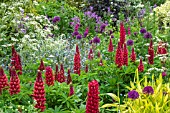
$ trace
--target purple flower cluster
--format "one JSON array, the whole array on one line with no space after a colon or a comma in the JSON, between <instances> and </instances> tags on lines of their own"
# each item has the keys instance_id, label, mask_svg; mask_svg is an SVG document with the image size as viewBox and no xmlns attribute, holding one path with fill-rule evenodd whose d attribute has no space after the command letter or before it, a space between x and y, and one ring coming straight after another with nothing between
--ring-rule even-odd
<instances>
[{"instance_id":1,"label":"purple flower cluster","mask_svg":"<svg viewBox=\"0 0 170 113\"><path fill-rule=\"evenodd\" d=\"M152 38L152 34L150 32L146 32L145 34L144 32L144 38L148 39L151 38Z\"/></svg>"},{"instance_id":2,"label":"purple flower cluster","mask_svg":"<svg viewBox=\"0 0 170 113\"><path fill-rule=\"evenodd\" d=\"M104 23L100 25L100 31L101 33L105 31L106 25L105 23Z\"/></svg>"},{"instance_id":3,"label":"purple flower cluster","mask_svg":"<svg viewBox=\"0 0 170 113\"><path fill-rule=\"evenodd\" d=\"M146 12L145 9L141 9L138 13L138 17L141 18L143 18Z\"/></svg>"},{"instance_id":4,"label":"purple flower cluster","mask_svg":"<svg viewBox=\"0 0 170 113\"><path fill-rule=\"evenodd\" d=\"M89 44L92 44L93 42L93 40L91 40L90 39Z\"/></svg>"},{"instance_id":5,"label":"purple flower cluster","mask_svg":"<svg viewBox=\"0 0 170 113\"><path fill-rule=\"evenodd\" d=\"M147 32L145 28L141 28L140 33L144 34L145 33Z\"/></svg>"},{"instance_id":6,"label":"purple flower cluster","mask_svg":"<svg viewBox=\"0 0 170 113\"><path fill-rule=\"evenodd\" d=\"M74 31L72 34L74 36L76 36L80 33L78 31Z\"/></svg>"},{"instance_id":7,"label":"purple flower cluster","mask_svg":"<svg viewBox=\"0 0 170 113\"><path fill-rule=\"evenodd\" d=\"M134 36L137 36L137 32L134 32Z\"/></svg>"},{"instance_id":8,"label":"purple flower cluster","mask_svg":"<svg viewBox=\"0 0 170 113\"><path fill-rule=\"evenodd\" d=\"M144 86L143 93L146 94L153 94L154 92L153 88L150 86L146 86L145 88Z\"/></svg>"},{"instance_id":9,"label":"purple flower cluster","mask_svg":"<svg viewBox=\"0 0 170 113\"><path fill-rule=\"evenodd\" d=\"M52 21L54 23L59 22L60 21L60 17L59 16L55 16Z\"/></svg>"},{"instance_id":10,"label":"purple flower cluster","mask_svg":"<svg viewBox=\"0 0 170 113\"><path fill-rule=\"evenodd\" d=\"M111 35L111 38L114 38L114 35Z\"/></svg>"},{"instance_id":11,"label":"purple flower cluster","mask_svg":"<svg viewBox=\"0 0 170 113\"><path fill-rule=\"evenodd\" d=\"M95 44L100 43L100 37L99 39L96 35L93 39L93 43L97 43Z\"/></svg>"},{"instance_id":12,"label":"purple flower cluster","mask_svg":"<svg viewBox=\"0 0 170 113\"><path fill-rule=\"evenodd\" d=\"M76 37L77 39L81 39L82 37L81 33L80 35L79 33Z\"/></svg>"},{"instance_id":13,"label":"purple flower cluster","mask_svg":"<svg viewBox=\"0 0 170 113\"><path fill-rule=\"evenodd\" d=\"M134 100L138 98L139 98L139 93L137 91L133 90L129 92L128 93L128 98L130 98Z\"/></svg>"},{"instance_id":14,"label":"purple flower cluster","mask_svg":"<svg viewBox=\"0 0 170 113\"><path fill-rule=\"evenodd\" d=\"M96 19L98 16L95 12L87 11L83 14L89 18L92 18Z\"/></svg>"},{"instance_id":15,"label":"purple flower cluster","mask_svg":"<svg viewBox=\"0 0 170 113\"><path fill-rule=\"evenodd\" d=\"M70 24L74 29L77 24L81 25L80 24L80 18L76 16L70 20L72 20L72 22L70 22Z\"/></svg>"},{"instance_id":16,"label":"purple flower cluster","mask_svg":"<svg viewBox=\"0 0 170 113\"><path fill-rule=\"evenodd\" d=\"M128 40L127 41L127 46L132 46L134 43L134 41L130 39Z\"/></svg>"}]
</instances>

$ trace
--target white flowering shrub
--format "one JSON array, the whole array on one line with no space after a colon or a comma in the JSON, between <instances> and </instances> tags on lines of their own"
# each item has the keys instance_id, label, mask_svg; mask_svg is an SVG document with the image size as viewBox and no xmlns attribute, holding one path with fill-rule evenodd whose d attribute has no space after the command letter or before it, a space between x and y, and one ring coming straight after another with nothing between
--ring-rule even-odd
<instances>
[{"instance_id":1,"label":"white flowering shrub","mask_svg":"<svg viewBox=\"0 0 170 113\"><path fill-rule=\"evenodd\" d=\"M4 3L0 3L0 7L1 7L0 11L2 15L2 18L0 18L0 42L0 57L3 57L1 61L0 62L2 65L5 61L5 63L9 63L5 60L10 58L11 46L14 45L21 47L24 43L25 45L24 41L32 42L34 42L30 44L37 44L38 41L44 39L42 40L49 38L53 38L55 37L54 32L58 29L57 25L52 23L47 17L43 15L39 15L35 13L28 12L24 12L29 8L24 5L26 5L28 1L24 1L22 2ZM33 4L29 4L29 6L33 5L33 6L38 4L37 2L33 2ZM33 51L35 48L34 46ZM32 10L34 9L29 9ZM29 41L28 39L29 37Z\"/></svg>"},{"instance_id":2,"label":"white flowering shrub","mask_svg":"<svg viewBox=\"0 0 170 113\"><path fill-rule=\"evenodd\" d=\"M155 8L154 11L155 11L157 16L158 16L159 21L163 23L163 24L166 29L170 27L170 1L166 1L165 3L160 6Z\"/></svg>"}]
</instances>

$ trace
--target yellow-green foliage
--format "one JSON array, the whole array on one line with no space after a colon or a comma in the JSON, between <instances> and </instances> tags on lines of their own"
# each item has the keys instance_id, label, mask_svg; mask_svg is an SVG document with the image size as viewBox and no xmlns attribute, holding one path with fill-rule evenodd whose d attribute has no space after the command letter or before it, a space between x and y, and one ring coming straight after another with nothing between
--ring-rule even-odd
<instances>
[{"instance_id":1,"label":"yellow-green foliage","mask_svg":"<svg viewBox=\"0 0 170 113\"><path fill-rule=\"evenodd\" d=\"M102 106L102 108L115 107L112 109L116 109L113 111L117 111L120 110L121 112L122 113L170 113L170 85L169 83L163 84L163 81L161 73L159 77L160 78L155 79L153 74L152 79L152 81L148 81L148 80L147 76L143 76L145 77L141 80L139 80L138 70L136 70L136 74L135 77L134 82L131 81L130 83L131 87L127 86L127 89L132 90L136 90L139 94L139 98L135 100L129 99L130 98L125 99L124 103L123 105L119 105L119 97L118 97L114 94L109 93L108 95L112 97L113 99L117 101L117 103L110 104L106 104ZM145 95L142 91L145 86L152 86L154 90L154 94L150 95L146 94Z\"/></svg>"},{"instance_id":2,"label":"yellow-green foliage","mask_svg":"<svg viewBox=\"0 0 170 113\"><path fill-rule=\"evenodd\" d=\"M157 7L153 10L156 12L156 16L157 15L160 22L163 22L165 28L169 28L170 26L170 0L167 1L159 7Z\"/></svg>"}]
</instances>

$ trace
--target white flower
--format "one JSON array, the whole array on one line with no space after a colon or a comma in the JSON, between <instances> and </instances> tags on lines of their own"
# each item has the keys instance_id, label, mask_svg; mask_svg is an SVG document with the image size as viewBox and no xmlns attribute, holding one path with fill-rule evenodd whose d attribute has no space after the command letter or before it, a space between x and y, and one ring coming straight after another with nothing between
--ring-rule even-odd
<instances>
[{"instance_id":1,"label":"white flower","mask_svg":"<svg viewBox=\"0 0 170 113\"><path fill-rule=\"evenodd\" d=\"M48 57L53 58L56 56L51 55Z\"/></svg>"},{"instance_id":2,"label":"white flower","mask_svg":"<svg viewBox=\"0 0 170 113\"><path fill-rule=\"evenodd\" d=\"M7 5L5 3L1 3L1 8L3 8L4 6L4 9Z\"/></svg>"},{"instance_id":3,"label":"white flower","mask_svg":"<svg viewBox=\"0 0 170 113\"><path fill-rule=\"evenodd\" d=\"M33 1L34 6L35 5L39 5L37 1Z\"/></svg>"},{"instance_id":4,"label":"white flower","mask_svg":"<svg viewBox=\"0 0 170 113\"><path fill-rule=\"evenodd\" d=\"M42 6L43 9L46 9L45 6Z\"/></svg>"},{"instance_id":5,"label":"white flower","mask_svg":"<svg viewBox=\"0 0 170 113\"><path fill-rule=\"evenodd\" d=\"M144 56L149 57L151 56L147 54Z\"/></svg>"},{"instance_id":6,"label":"white flower","mask_svg":"<svg viewBox=\"0 0 170 113\"><path fill-rule=\"evenodd\" d=\"M155 69L156 68L149 68L148 70L149 72Z\"/></svg>"},{"instance_id":7,"label":"white flower","mask_svg":"<svg viewBox=\"0 0 170 113\"><path fill-rule=\"evenodd\" d=\"M147 43L143 45L148 46L151 44Z\"/></svg>"},{"instance_id":8,"label":"white flower","mask_svg":"<svg viewBox=\"0 0 170 113\"><path fill-rule=\"evenodd\" d=\"M30 38L30 36L26 34L26 36L25 34L23 38Z\"/></svg>"}]
</instances>

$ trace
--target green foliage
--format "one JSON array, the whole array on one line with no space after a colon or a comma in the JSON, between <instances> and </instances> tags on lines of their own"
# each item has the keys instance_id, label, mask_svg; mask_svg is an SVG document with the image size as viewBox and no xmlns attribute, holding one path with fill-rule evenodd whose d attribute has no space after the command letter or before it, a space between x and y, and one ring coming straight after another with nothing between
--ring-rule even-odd
<instances>
[{"instance_id":1,"label":"green foliage","mask_svg":"<svg viewBox=\"0 0 170 113\"><path fill-rule=\"evenodd\" d=\"M107 94L110 96L117 102L112 104L106 104L102 106L102 108L115 107L112 109L119 110L124 113L128 112L129 113L134 112L136 113L151 112L161 113L164 112L168 113L169 112L170 100L169 102L170 96L169 97L170 90L169 83L163 83L162 75L160 74L159 78L157 79L156 80L153 74L152 77L152 81L149 81L147 77L148 76L144 76L141 80L139 79L138 70L136 70L135 79L134 77L134 82L131 81L130 84L130 88L129 86L125 87L130 90L136 90L139 94L139 98L135 100L127 99L125 99L124 104L119 104L120 102L119 97L118 97L114 94ZM150 95L144 94L142 90L143 90L144 86L145 88L147 86L152 86L154 90L154 94Z\"/></svg>"},{"instance_id":2,"label":"green foliage","mask_svg":"<svg viewBox=\"0 0 170 113\"><path fill-rule=\"evenodd\" d=\"M163 4L167 1L165 0L152 0L150 1L149 1L152 7L153 6L155 5L155 4L159 6L162 4ZM143 4L147 3L148 1L146 0L141 0Z\"/></svg>"},{"instance_id":3,"label":"green foliage","mask_svg":"<svg viewBox=\"0 0 170 113\"><path fill-rule=\"evenodd\" d=\"M58 34L62 34L64 33L66 35L71 32L70 27L70 23L71 17L72 19L75 15L79 15L79 16L83 14L83 13L79 11L76 7L72 7L65 2L63 0L62 2L56 1L58 2L54 1L50 1L48 2L40 2L35 8L37 13L42 15L46 15L50 18L53 18L55 16L59 16L61 18L57 25L59 26L59 31L55 33Z\"/></svg>"}]
</instances>

